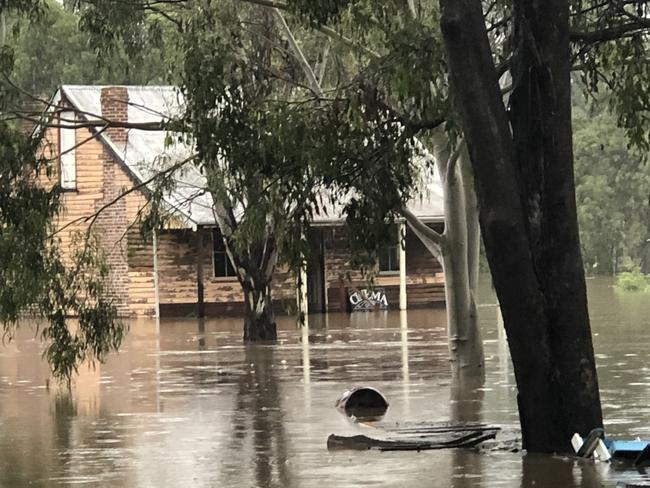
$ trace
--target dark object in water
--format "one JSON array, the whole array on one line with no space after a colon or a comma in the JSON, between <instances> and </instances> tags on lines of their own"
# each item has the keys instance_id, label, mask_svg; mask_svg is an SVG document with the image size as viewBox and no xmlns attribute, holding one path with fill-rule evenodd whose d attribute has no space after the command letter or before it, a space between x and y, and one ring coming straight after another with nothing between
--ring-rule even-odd
<instances>
[{"instance_id":1,"label":"dark object in water","mask_svg":"<svg viewBox=\"0 0 650 488\"><path fill-rule=\"evenodd\" d=\"M371 387L356 387L346 391L336 402L336 407L350 417L365 421L380 420L385 414L388 408L389 404L385 397L377 390Z\"/></svg>"},{"instance_id":2,"label":"dark object in water","mask_svg":"<svg viewBox=\"0 0 650 488\"><path fill-rule=\"evenodd\" d=\"M375 450L383 451L426 450L473 447L486 440L495 438L500 428L481 424L469 425L462 425L419 424L415 426L399 427L388 429L376 429L379 434L383 434L386 438L378 439L372 438L365 435L345 436L340 436L332 434L328 437L327 443L328 449Z\"/></svg>"},{"instance_id":3,"label":"dark object in water","mask_svg":"<svg viewBox=\"0 0 650 488\"><path fill-rule=\"evenodd\" d=\"M596 449L598 444L601 439L604 439L604 430L601 428L595 428L590 431L588 436L584 440L582 446L578 449L577 454L578 457L590 457Z\"/></svg>"}]
</instances>

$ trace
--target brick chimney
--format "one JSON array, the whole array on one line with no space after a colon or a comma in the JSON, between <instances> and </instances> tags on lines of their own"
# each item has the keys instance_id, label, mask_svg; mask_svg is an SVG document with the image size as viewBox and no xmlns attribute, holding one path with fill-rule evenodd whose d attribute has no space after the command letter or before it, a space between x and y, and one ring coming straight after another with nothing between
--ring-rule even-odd
<instances>
[{"instance_id":1,"label":"brick chimney","mask_svg":"<svg viewBox=\"0 0 650 488\"><path fill-rule=\"evenodd\" d=\"M101 116L111 122L120 122L124 123L128 122L128 108L129 96L127 87L104 87L101 91ZM120 145L126 144L128 137L128 130L125 128L109 127L106 132L110 138L115 144Z\"/></svg>"},{"instance_id":2,"label":"brick chimney","mask_svg":"<svg viewBox=\"0 0 650 488\"><path fill-rule=\"evenodd\" d=\"M38 120L42 115L46 108L41 100L27 99L20 103L18 110L19 113L26 118L21 119L19 127L22 134L26 136L30 136L35 128L37 124L34 120Z\"/></svg>"}]
</instances>

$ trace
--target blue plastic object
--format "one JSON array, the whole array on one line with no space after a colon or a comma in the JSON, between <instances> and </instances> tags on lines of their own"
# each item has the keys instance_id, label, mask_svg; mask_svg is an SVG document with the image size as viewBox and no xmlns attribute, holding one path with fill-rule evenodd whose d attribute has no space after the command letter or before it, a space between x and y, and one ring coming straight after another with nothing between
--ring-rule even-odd
<instances>
[{"instance_id":1,"label":"blue plastic object","mask_svg":"<svg viewBox=\"0 0 650 488\"><path fill-rule=\"evenodd\" d=\"M604 442L612 457L621 458L635 459L650 443L649 441L636 441L618 440L604 439Z\"/></svg>"}]
</instances>

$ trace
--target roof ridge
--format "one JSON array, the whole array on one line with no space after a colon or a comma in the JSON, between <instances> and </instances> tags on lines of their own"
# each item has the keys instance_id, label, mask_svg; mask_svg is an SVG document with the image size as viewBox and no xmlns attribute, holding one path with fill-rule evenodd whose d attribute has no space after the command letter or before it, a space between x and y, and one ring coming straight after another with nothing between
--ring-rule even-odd
<instances>
[{"instance_id":1,"label":"roof ridge","mask_svg":"<svg viewBox=\"0 0 650 488\"><path fill-rule=\"evenodd\" d=\"M138 90L163 89L174 89L179 88L175 85L135 85L113 84L99 84L95 85L89 84L62 84L61 87L67 89L98 89L110 87L126 88L131 89Z\"/></svg>"}]
</instances>

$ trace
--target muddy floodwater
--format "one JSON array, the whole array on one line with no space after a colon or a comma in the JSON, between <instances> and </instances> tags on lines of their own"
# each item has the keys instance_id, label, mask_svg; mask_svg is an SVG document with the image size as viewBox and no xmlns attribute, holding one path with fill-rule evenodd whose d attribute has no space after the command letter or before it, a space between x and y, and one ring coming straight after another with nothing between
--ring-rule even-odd
<instances>
[{"instance_id":1,"label":"muddy floodwater","mask_svg":"<svg viewBox=\"0 0 650 488\"><path fill-rule=\"evenodd\" d=\"M650 481L643 471L559 457L527 456L505 449L410 452L328 451L325 444L329 434L371 433L372 427L354 427L333 406L342 391L357 384L370 385L383 392L391 404L384 422L470 420L500 425L505 446L516 447L518 425L513 374L504 338L497 325L497 313L489 286L484 286L480 311L487 363L487 377L483 385L452 385L449 378L444 309L311 316L309 330L298 328L292 318L281 318L278 346L243 347L240 321L236 319L207 320L202 324L194 319L132 322L125 346L104 365L81 369L71 392L47 382L48 372L40 357L40 346L29 327L23 327L13 342L0 347L0 486L217 487L498 487L615 487L619 482ZM650 438L650 295L616 293L608 280L589 280L589 299L606 429L610 436Z\"/></svg>"}]
</instances>

